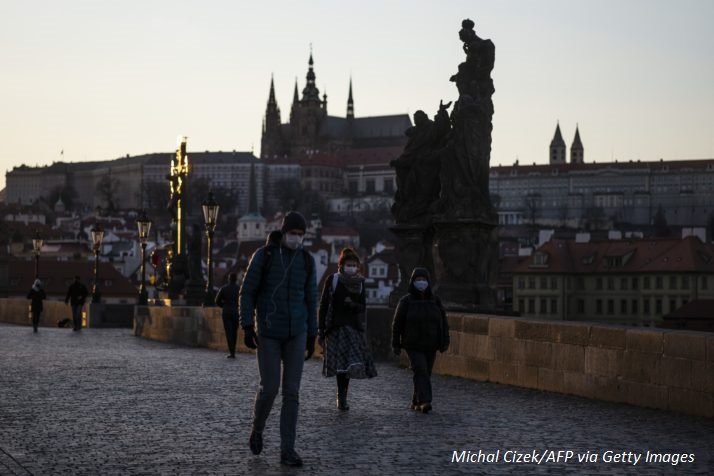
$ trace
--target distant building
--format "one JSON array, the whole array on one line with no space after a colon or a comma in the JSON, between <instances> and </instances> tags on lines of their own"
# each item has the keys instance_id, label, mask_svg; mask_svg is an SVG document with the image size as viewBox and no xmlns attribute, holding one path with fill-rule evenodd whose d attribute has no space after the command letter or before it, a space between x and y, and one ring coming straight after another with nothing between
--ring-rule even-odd
<instances>
[{"instance_id":1,"label":"distant building","mask_svg":"<svg viewBox=\"0 0 714 476\"><path fill-rule=\"evenodd\" d=\"M267 161L284 158L310 157L322 153L329 153L343 149L395 146L402 146L406 143L405 130L412 126L411 121L407 114L366 117L356 117L351 79L349 85L349 95L346 107L346 117L329 116L327 110L327 94L321 96L317 85L312 52L309 59L305 85L299 97L297 81L294 88L293 99L288 122L282 123L281 112L276 100L273 78L271 78L269 94L263 125L261 143L261 157Z\"/></svg>"},{"instance_id":2,"label":"distant building","mask_svg":"<svg viewBox=\"0 0 714 476\"><path fill-rule=\"evenodd\" d=\"M669 226L706 226L710 216L714 213L714 159L703 160L664 161L654 162L561 163L546 165L529 165L495 166L490 168L490 192L499 217L499 225L532 224L549 227L567 226L573 228L604 229L613 224L651 225L660 205Z\"/></svg>"},{"instance_id":3,"label":"distant building","mask_svg":"<svg viewBox=\"0 0 714 476\"><path fill-rule=\"evenodd\" d=\"M595 321L646 326L660 325L665 314L672 313L687 303L699 299L714 299L714 245L704 243L695 236L682 239L613 240L597 242L579 242L572 240L552 240L540 247L513 271L513 307L523 316L541 319Z\"/></svg>"}]
</instances>

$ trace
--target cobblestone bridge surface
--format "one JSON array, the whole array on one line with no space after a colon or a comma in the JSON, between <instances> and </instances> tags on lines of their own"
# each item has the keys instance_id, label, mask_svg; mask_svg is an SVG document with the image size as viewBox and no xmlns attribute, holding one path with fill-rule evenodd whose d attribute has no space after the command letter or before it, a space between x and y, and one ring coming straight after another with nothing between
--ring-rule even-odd
<instances>
[{"instance_id":1,"label":"cobblestone bridge surface","mask_svg":"<svg viewBox=\"0 0 714 476\"><path fill-rule=\"evenodd\" d=\"M0 325L0 474L378 474L714 474L714 424L713 420L448 377L434 376L434 411L426 416L407 410L411 389L411 373L390 363L381 363L377 379L351 382L349 411L341 413L334 408L334 381L320 377L321 363L316 360L306 364L302 387L297 449L306 463L302 469L287 469L279 465L279 396L266 428L264 453L252 456L247 443L257 373L255 357L246 353L231 361L218 351L180 347L133 337L127 329L85 330L42 328L34 335L29 327ZM644 462L647 452L691 455L695 462ZM542 463L507 461L535 453ZM498 451L498 462L478 462L478 451L494 460ZM464 458L474 462L452 462L455 451ZM579 453L597 461L578 463ZM610 456L623 458L625 462L603 461Z\"/></svg>"}]
</instances>

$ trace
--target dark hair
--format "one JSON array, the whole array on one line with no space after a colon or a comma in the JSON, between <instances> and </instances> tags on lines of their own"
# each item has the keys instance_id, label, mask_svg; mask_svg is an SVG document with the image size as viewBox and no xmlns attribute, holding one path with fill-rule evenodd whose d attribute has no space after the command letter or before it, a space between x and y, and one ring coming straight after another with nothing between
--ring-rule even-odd
<instances>
[{"instance_id":1,"label":"dark hair","mask_svg":"<svg viewBox=\"0 0 714 476\"><path fill-rule=\"evenodd\" d=\"M348 247L341 250L340 255L338 262L338 266L343 266L346 261L355 261L360 265L360 259L356 252L351 248Z\"/></svg>"}]
</instances>

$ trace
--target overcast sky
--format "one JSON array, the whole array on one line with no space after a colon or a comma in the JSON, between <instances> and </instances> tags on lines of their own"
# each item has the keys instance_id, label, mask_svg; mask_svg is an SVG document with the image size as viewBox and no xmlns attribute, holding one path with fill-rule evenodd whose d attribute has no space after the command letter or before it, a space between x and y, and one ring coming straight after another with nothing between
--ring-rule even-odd
<instances>
[{"instance_id":1,"label":"overcast sky","mask_svg":"<svg viewBox=\"0 0 714 476\"><path fill-rule=\"evenodd\" d=\"M456 87L448 80L464 57L458 35L462 18L473 18L477 34L496 43L492 164L547 163L549 144L558 120L569 148L578 123L587 161L683 159L714 158L714 0L672 0L394 1L273 1L202 0L42 1L0 0L0 163L5 172L20 164L43 165L58 161L110 160L121 156L173 151L179 134L189 136L189 151L259 151L261 127L272 73L284 123L288 118L295 78L303 89L311 43L319 90L328 94L328 114L344 117L350 76L352 80L357 117L415 112L419 108L433 116L440 101L457 99Z\"/></svg>"}]
</instances>

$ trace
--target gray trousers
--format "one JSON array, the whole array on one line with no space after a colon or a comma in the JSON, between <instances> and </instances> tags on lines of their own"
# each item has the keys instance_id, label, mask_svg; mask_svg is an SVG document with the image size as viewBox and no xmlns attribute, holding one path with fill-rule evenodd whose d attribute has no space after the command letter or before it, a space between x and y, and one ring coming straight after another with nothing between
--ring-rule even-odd
<instances>
[{"instance_id":1,"label":"gray trousers","mask_svg":"<svg viewBox=\"0 0 714 476\"><path fill-rule=\"evenodd\" d=\"M281 383L281 366L282 368L282 405L280 419L281 451L294 450L299 402L299 392L303 368L306 345L306 333L301 334L287 339L275 339L259 336L257 354L257 358L260 377L260 385L256 396L253 419L253 431L262 433Z\"/></svg>"}]
</instances>

